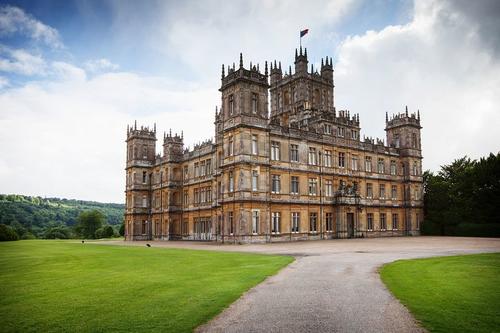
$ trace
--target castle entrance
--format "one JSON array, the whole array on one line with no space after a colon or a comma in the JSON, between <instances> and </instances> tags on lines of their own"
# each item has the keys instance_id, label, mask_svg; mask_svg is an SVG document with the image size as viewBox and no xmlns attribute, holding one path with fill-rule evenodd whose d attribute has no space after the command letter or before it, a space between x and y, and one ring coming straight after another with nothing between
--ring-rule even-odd
<instances>
[{"instance_id":1,"label":"castle entrance","mask_svg":"<svg viewBox=\"0 0 500 333\"><path fill-rule=\"evenodd\" d=\"M210 240L211 238L211 219L209 218L196 218L194 224L194 239L197 240Z\"/></svg>"}]
</instances>

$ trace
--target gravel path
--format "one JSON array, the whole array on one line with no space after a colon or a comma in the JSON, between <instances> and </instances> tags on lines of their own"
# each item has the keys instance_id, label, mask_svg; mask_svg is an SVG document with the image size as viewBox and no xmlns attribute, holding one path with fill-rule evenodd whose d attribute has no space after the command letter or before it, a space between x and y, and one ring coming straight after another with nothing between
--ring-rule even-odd
<instances>
[{"instance_id":1,"label":"gravel path","mask_svg":"<svg viewBox=\"0 0 500 333\"><path fill-rule=\"evenodd\" d=\"M198 328L197 332L399 332L422 332L423 330L415 321L407 309L398 302L385 287L378 276L377 270L382 264L400 259L471 253L492 252L500 252L500 239L441 237L399 237L389 238L314 241L276 244L250 245L218 245L203 243L179 242L153 242L152 246L194 248L199 249L284 254L290 254L296 256L296 261L277 274L252 289L210 322ZM145 246L142 242L135 242L131 245ZM126 242L114 242L114 244L122 244Z\"/></svg>"}]
</instances>

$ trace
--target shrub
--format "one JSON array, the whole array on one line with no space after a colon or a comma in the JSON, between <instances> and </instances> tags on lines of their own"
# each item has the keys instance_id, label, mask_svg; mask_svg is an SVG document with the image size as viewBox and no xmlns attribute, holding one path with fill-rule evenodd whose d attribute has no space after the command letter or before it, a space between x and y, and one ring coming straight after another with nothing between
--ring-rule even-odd
<instances>
[{"instance_id":1,"label":"shrub","mask_svg":"<svg viewBox=\"0 0 500 333\"><path fill-rule=\"evenodd\" d=\"M19 239L19 237L18 235L13 228L4 224L0 224L0 241L14 241Z\"/></svg>"},{"instance_id":2,"label":"shrub","mask_svg":"<svg viewBox=\"0 0 500 333\"><path fill-rule=\"evenodd\" d=\"M69 229L67 227L63 226L53 226L55 227L50 227L46 229L43 235L43 238L48 239L67 239L71 238L71 233Z\"/></svg>"},{"instance_id":3,"label":"shrub","mask_svg":"<svg viewBox=\"0 0 500 333\"><path fill-rule=\"evenodd\" d=\"M119 230L119 234L120 236L124 236L125 230L125 226L123 222L120 226Z\"/></svg>"},{"instance_id":4,"label":"shrub","mask_svg":"<svg viewBox=\"0 0 500 333\"><path fill-rule=\"evenodd\" d=\"M98 229L95 234L96 238L110 238L114 236L114 231L113 227L109 225L105 225L104 227Z\"/></svg>"}]
</instances>

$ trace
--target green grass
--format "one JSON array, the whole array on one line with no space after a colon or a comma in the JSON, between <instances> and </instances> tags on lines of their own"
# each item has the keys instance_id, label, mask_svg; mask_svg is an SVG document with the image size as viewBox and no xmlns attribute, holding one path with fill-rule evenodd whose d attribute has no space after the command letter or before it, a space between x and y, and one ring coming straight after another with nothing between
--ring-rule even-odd
<instances>
[{"instance_id":1,"label":"green grass","mask_svg":"<svg viewBox=\"0 0 500 333\"><path fill-rule=\"evenodd\" d=\"M427 329L432 332L500 332L500 253L484 254L397 261L383 266L380 271L382 279L390 290L412 313L423 325Z\"/></svg>"},{"instance_id":2,"label":"green grass","mask_svg":"<svg viewBox=\"0 0 500 333\"><path fill-rule=\"evenodd\" d=\"M65 241L34 241L0 242L0 331L9 332L187 332L210 319L235 300L244 292L293 261L292 257L219 252L153 248L111 246L77 243Z\"/></svg>"}]
</instances>

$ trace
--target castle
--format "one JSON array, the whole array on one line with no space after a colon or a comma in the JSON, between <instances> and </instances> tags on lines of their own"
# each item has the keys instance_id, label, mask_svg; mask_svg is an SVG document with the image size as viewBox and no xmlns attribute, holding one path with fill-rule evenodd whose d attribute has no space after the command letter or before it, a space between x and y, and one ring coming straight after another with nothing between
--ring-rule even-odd
<instances>
[{"instance_id":1,"label":"castle","mask_svg":"<svg viewBox=\"0 0 500 333\"><path fill-rule=\"evenodd\" d=\"M265 64L264 73L257 64L245 69L241 53L238 66L222 67L221 86L221 106L215 113L215 139L206 141L189 150L184 148L183 135L169 133L163 135L163 156L156 153L156 128L134 126L127 129L125 240L207 240L232 243L389 236L418 235L423 216L420 120L420 112L408 114L408 110L385 119L386 140L360 137L360 116L334 107L334 70L331 58L322 59L319 71L308 65L307 49L301 48L295 51L294 73L291 66L284 74L280 63Z\"/></svg>"}]
</instances>

